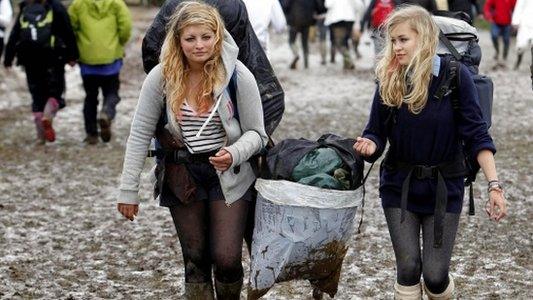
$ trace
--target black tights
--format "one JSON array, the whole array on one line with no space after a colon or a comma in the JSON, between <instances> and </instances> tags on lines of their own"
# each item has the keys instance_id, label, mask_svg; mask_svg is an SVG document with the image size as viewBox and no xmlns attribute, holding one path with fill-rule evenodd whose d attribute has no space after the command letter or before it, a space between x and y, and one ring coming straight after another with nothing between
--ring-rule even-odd
<instances>
[{"instance_id":1,"label":"black tights","mask_svg":"<svg viewBox=\"0 0 533 300\"><path fill-rule=\"evenodd\" d=\"M450 213L446 213L444 219L443 242L441 248L434 248L434 215L419 214L406 211L404 223L400 223L401 208L384 208L385 215L395 254L397 269L397 281L400 285L411 286L419 283L422 272L426 287L433 293L438 294L443 292L447 287L449 282L448 273L455 237L457 231L459 219L459 214ZM421 257L420 240L420 229L422 229L423 253Z\"/></svg>"},{"instance_id":2,"label":"black tights","mask_svg":"<svg viewBox=\"0 0 533 300\"><path fill-rule=\"evenodd\" d=\"M178 234L182 250L185 267L185 282L193 283L211 282L211 269L213 265L215 277L219 282L232 283L238 280L243 276L242 260L242 252L243 238L250 202L245 200L239 200L231 204L228 208L223 200L215 201L197 201L189 204L170 207L170 211Z\"/></svg>"}]
</instances>

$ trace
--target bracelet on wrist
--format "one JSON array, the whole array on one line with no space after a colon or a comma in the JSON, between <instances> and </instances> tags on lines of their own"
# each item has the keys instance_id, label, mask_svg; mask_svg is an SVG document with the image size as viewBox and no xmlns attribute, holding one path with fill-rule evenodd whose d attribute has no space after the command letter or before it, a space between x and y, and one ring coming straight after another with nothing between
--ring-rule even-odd
<instances>
[{"instance_id":1,"label":"bracelet on wrist","mask_svg":"<svg viewBox=\"0 0 533 300\"><path fill-rule=\"evenodd\" d=\"M490 186L492 184L498 183L499 184L500 183L499 180L495 179L497 180L492 180L488 181L488 186Z\"/></svg>"},{"instance_id":2,"label":"bracelet on wrist","mask_svg":"<svg viewBox=\"0 0 533 300\"><path fill-rule=\"evenodd\" d=\"M489 187L488 190L489 195L492 191L500 192L498 193L503 193L503 188L498 184L499 185L494 185Z\"/></svg>"}]
</instances>

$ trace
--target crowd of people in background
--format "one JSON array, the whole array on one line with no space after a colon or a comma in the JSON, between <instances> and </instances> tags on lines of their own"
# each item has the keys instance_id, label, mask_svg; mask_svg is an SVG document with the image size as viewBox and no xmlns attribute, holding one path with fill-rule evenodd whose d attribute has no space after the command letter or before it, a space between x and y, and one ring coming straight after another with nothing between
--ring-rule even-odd
<instances>
[{"instance_id":1,"label":"crowd of people in background","mask_svg":"<svg viewBox=\"0 0 533 300\"><path fill-rule=\"evenodd\" d=\"M116 112L115 108L120 100L118 93L120 83L119 76L124 54L124 46L128 41L131 34L131 18L129 10L123 0L104 0L100 1L76 0L71 3L68 10L59 0L26 0L21 2L5 50L4 65L9 72L15 59L17 64L23 67L26 74L28 87L32 100L32 112L36 130L36 141L39 145L55 141L56 135L53 125L54 118L58 111L67 105L64 98L65 88L65 64L72 66L79 64L86 96L83 112L87 136L84 141L89 144L96 144L98 140L98 132L103 142L109 142L111 138L111 124ZM0 8L0 37L4 46L3 39L5 28L10 22L12 11L9 0L2 0ZM101 129L97 129L97 112L99 88L103 94L103 103L98 122Z\"/></svg>"},{"instance_id":2,"label":"crowd of people in background","mask_svg":"<svg viewBox=\"0 0 533 300\"><path fill-rule=\"evenodd\" d=\"M86 136L84 140L87 144L97 144L100 138L103 142L111 141L111 125L119 102L120 72L123 63L124 47L131 35L131 15L123 0L74 0L67 10L59 0L25 0L21 2L14 22L12 21L13 11L10 0L0 0L0 57L4 49L4 37L10 32L5 51L4 64L9 71L16 56L18 65L23 66L26 73L28 86L32 99L32 111L37 133L37 143L54 142L55 132L52 125L55 114L66 105L63 95L65 91L64 64L79 65L86 95L83 112ZM252 26L264 51L268 54L269 32L281 33L287 30L292 57L289 64L290 69L297 69L302 56L304 69L309 67L310 40L318 35L318 47L322 66L329 62L335 64L337 52L341 56L343 70L355 70L357 60L363 58L358 48L362 33L367 31L373 43L375 58L383 49L383 23L392 11L403 4L414 4L422 6L432 14L438 11L465 12L471 20L484 19L490 23L490 32L495 51L493 69L506 69L512 33L517 32L515 69L519 68L525 53L532 49L533 31L533 20L527 16L533 14L533 2L525 0L486 0L483 6L476 0L271 0L265 1L243 0ZM98 98L100 89L103 96L100 112ZM45 21L33 26L41 16L46 16ZM297 41L298 35L302 44L299 48Z\"/></svg>"}]
</instances>

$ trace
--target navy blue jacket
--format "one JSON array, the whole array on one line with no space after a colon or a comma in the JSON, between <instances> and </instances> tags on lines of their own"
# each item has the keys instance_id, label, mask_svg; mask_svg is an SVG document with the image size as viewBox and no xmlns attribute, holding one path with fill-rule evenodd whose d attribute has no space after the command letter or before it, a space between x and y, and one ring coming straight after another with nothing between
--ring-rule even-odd
<instances>
[{"instance_id":1,"label":"navy blue jacket","mask_svg":"<svg viewBox=\"0 0 533 300\"><path fill-rule=\"evenodd\" d=\"M387 126L386 120L390 115L390 109L382 103L378 90L376 90L368 123L363 133L363 137L369 138L377 144L377 152L366 161L375 161L384 152L387 140L392 146L390 152L390 159L417 165L423 165L432 166L447 162L454 161L461 150L460 143L461 139L465 141L468 155L475 159L480 150L487 149L496 152L492 139L487 130L477 98L477 93L470 73L465 66L461 64L460 71L459 96L461 107L456 113L452 107L450 95L446 96L441 100L437 100L434 96L436 89L444 75L446 67L443 59L438 77L433 76L429 89L429 97L426 105L418 115L409 112L406 105L401 106L396 116L396 123L392 126ZM409 193L407 211L432 214L434 210L436 194L437 179L420 179L412 178ZM400 203L402 184L407 175L405 171L380 168L380 195L383 207L400 207ZM448 192L447 212L460 213L464 194L464 181L463 177L445 179Z\"/></svg>"}]
</instances>

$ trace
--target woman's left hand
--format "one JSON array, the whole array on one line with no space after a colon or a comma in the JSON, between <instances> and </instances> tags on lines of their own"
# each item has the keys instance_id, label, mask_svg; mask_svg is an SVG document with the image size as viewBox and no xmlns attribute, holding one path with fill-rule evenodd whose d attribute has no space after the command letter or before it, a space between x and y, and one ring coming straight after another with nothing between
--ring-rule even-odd
<instances>
[{"instance_id":1,"label":"woman's left hand","mask_svg":"<svg viewBox=\"0 0 533 300\"><path fill-rule=\"evenodd\" d=\"M214 167L217 171L221 171L222 172L227 170L232 165L233 161L231 154L226 150L222 149L216 153L215 156L209 157L209 161Z\"/></svg>"},{"instance_id":2,"label":"woman's left hand","mask_svg":"<svg viewBox=\"0 0 533 300\"><path fill-rule=\"evenodd\" d=\"M494 220L497 222L504 218L507 214L506 201L504 197L503 191L497 190L492 190L489 194L489 200L485 209L490 219Z\"/></svg>"}]
</instances>

